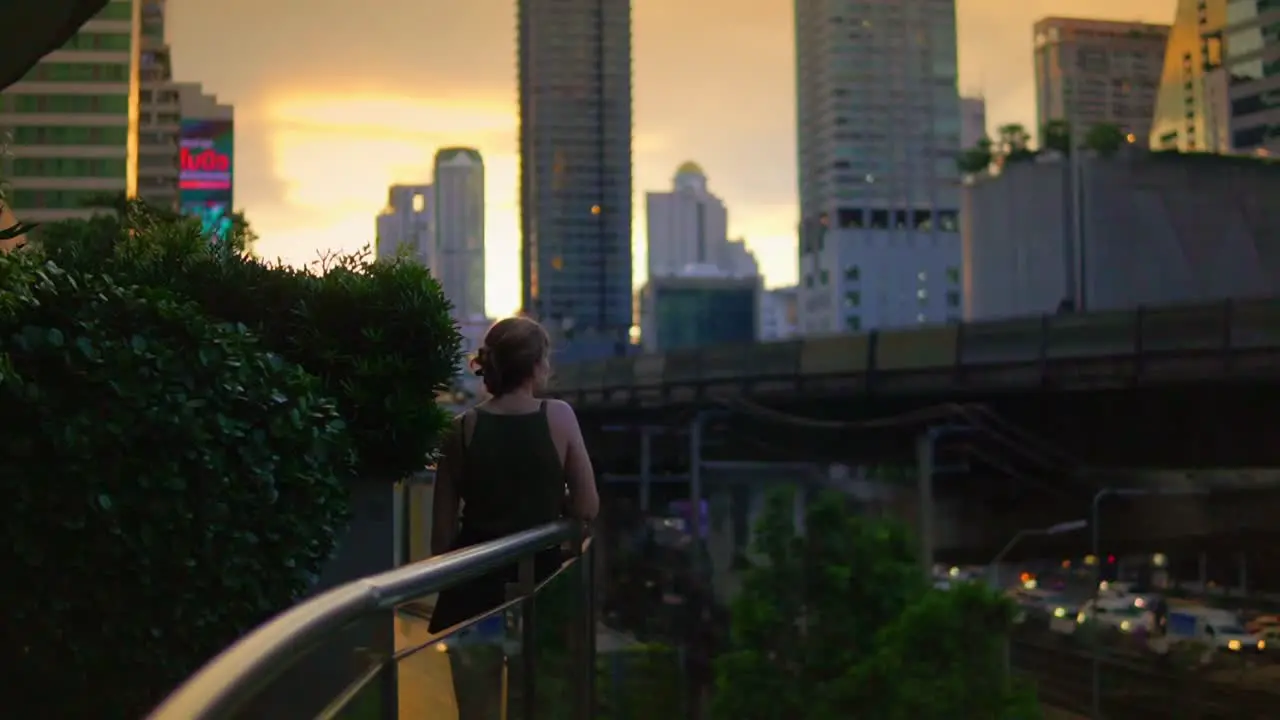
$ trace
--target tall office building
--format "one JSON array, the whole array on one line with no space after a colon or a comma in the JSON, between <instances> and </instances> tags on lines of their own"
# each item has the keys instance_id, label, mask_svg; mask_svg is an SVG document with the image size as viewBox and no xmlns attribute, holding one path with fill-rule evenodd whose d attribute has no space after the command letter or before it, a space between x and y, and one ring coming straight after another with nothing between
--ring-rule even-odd
<instances>
[{"instance_id":1,"label":"tall office building","mask_svg":"<svg viewBox=\"0 0 1280 720\"><path fill-rule=\"evenodd\" d=\"M1039 21L1033 26L1037 106L1037 134L1043 144L1043 128L1049 121L1064 120L1072 124L1076 142L1081 142L1090 128L1099 124L1114 124L1141 144L1149 137L1170 26L1136 22L1050 17Z\"/></svg>"},{"instance_id":2,"label":"tall office building","mask_svg":"<svg viewBox=\"0 0 1280 720\"><path fill-rule=\"evenodd\" d=\"M958 317L961 309L947 305L947 290L959 284L961 255L958 227L959 177L954 160L960 149L960 113L957 75L955 2L912 0L896 3L855 2L840 9L819 0L795 0L800 219L800 331L808 335L942 321Z\"/></svg>"},{"instance_id":3,"label":"tall office building","mask_svg":"<svg viewBox=\"0 0 1280 720\"><path fill-rule=\"evenodd\" d=\"M434 263L432 267L453 307L456 319L485 318L485 241L484 164L479 151L469 148L443 148L436 153L434 161Z\"/></svg>"},{"instance_id":4,"label":"tall office building","mask_svg":"<svg viewBox=\"0 0 1280 720\"><path fill-rule=\"evenodd\" d=\"M966 149L974 147L987 135L985 98L980 96L964 97L960 98L961 120L961 130L960 139L961 147Z\"/></svg>"},{"instance_id":5,"label":"tall office building","mask_svg":"<svg viewBox=\"0 0 1280 720\"><path fill-rule=\"evenodd\" d=\"M1228 152L1231 146L1227 82L1223 69L1223 30L1227 17L1228 0L1179 0L1165 50L1161 78L1148 141L1152 149L1219 153Z\"/></svg>"},{"instance_id":6,"label":"tall office building","mask_svg":"<svg viewBox=\"0 0 1280 720\"><path fill-rule=\"evenodd\" d=\"M727 236L727 211L721 199L709 192L706 175L697 163L685 162L677 170L672 181L673 189L666 192L646 192L646 203L648 259L648 274L650 278L676 276L690 265L710 265L725 269L729 260L729 242Z\"/></svg>"},{"instance_id":7,"label":"tall office building","mask_svg":"<svg viewBox=\"0 0 1280 720\"><path fill-rule=\"evenodd\" d=\"M112 0L62 47L43 58L25 77L0 94L0 129L4 131L9 150L2 173L10 184L10 201L21 219L30 223L89 216L95 211L86 204L100 198L121 193L135 197L138 187L140 56L142 41L142 0Z\"/></svg>"},{"instance_id":8,"label":"tall office building","mask_svg":"<svg viewBox=\"0 0 1280 720\"><path fill-rule=\"evenodd\" d=\"M431 185L394 185L389 188L387 205L376 218L376 259L390 259L404 253L430 268L436 267L433 210L435 198Z\"/></svg>"},{"instance_id":9,"label":"tall office building","mask_svg":"<svg viewBox=\"0 0 1280 720\"><path fill-rule=\"evenodd\" d=\"M179 209L179 184L181 113L179 93L172 85L171 50L165 39L166 0L142 0L140 75L139 158L138 196L150 204L175 210Z\"/></svg>"},{"instance_id":10,"label":"tall office building","mask_svg":"<svg viewBox=\"0 0 1280 720\"><path fill-rule=\"evenodd\" d=\"M632 317L631 275L632 173L631 0L563 0L554 4L533 0L518 0L518 46L521 162L520 175L523 311L543 321L555 337L562 360L600 358L628 352Z\"/></svg>"},{"instance_id":11,"label":"tall office building","mask_svg":"<svg viewBox=\"0 0 1280 720\"><path fill-rule=\"evenodd\" d=\"M1225 79L1229 84L1231 148L1235 151L1263 155L1280 155L1280 5L1272 0L1233 0L1226 8L1225 48L1226 52Z\"/></svg>"}]
</instances>

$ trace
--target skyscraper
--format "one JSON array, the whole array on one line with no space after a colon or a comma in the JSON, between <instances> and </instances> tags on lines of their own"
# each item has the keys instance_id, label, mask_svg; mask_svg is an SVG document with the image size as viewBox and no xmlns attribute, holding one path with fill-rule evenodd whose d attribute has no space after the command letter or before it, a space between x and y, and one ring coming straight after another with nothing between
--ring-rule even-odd
<instances>
[{"instance_id":1,"label":"skyscraper","mask_svg":"<svg viewBox=\"0 0 1280 720\"><path fill-rule=\"evenodd\" d=\"M954 162L960 147L960 112L958 95L955 6L953 0L905 0L896 4L856 0L839 8L820 0L795 0L800 221L800 332L814 334L958 319L961 308L952 305L950 289L959 290L961 255L958 227L958 171Z\"/></svg>"},{"instance_id":2,"label":"skyscraper","mask_svg":"<svg viewBox=\"0 0 1280 720\"><path fill-rule=\"evenodd\" d=\"M37 222L89 216L95 211L86 204L101 197L122 193L135 197L138 185L139 103L142 0L112 0L61 48L44 57L25 77L0 94L0 127L8 143L9 155L2 173L11 185L10 201L23 221Z\"/></svg>"},{"instance_id":3,"label":"skyscraper","mask_svg":"<svg viewBox=\"0 0 1280 720\"><path fill-rule=\"evenodd\" d=\"M961 118L961 147L967 149L976 146L981 139L987 136L985 98L980 96L974 97L964 97L960 98Z\"/></svg>"},{"instance_id":4,"label":"skyscraper","mask_svg":"<svg viewBox=\"0 0 1280 720\"><path fill-rule=\"evenodd\" d=\"M518 0L518 46L521 168L520 174L523 310L542 321L555 336L561 360L600 358L627 352L631 325L632 115L631 74L631 0L563 0L554 4L533 0Z\"/></svg>"},{"instance_id":5,"label":"skyscraper","mask_svg":"<svg viewBox=\"0 0 1280 720\"><path fill-rule=\"evenodd\" d=\"M1096 124L1110 124L1134 135L1137 142L1145 143L1149 135L1170 26L1137 22L1051 17L1040 20L1033 26L1037 103L1037 133L1042 137L1044 125L1053 119L1071 122L1078 143L1089 129Z\"/></svg>"},{"instance_id":6,"label":"skyscraper","mask_svg":"<svg viewBox=\"0 0 1280 720\"><path fill-rule=\"evenodd\" d=\"M676 171L671 192L646 192L648 271L649 278L676 276L689 265L711 265L728 270L727 212L722 200L708 191L706 175L696 163L684 162Z\"/></svg>"},{"instance_id":7,"label":"skyscraper","mask_svg":"<svg viewBox=\"0 0 1280 720\"><path fill-rule=\"evenodd\" d=\"M391 259L403 252L430 268L435 268L433 211L434 197L431 185L394 185L389 188L387 205L376 218L376 258L381 259Z\"/></svg>"},{"instance_id":8,"label":"skyscraper","mask_svg":"<svg viewBox=\"0 0 1280 720\"><path fill-rule=\"evenodd\" d=\"M484 164L479 151L469 148L443 148L436 153L434 161L434 248L435 263L432 268L453 305L456 319L485 318L485 243Z\"/></svg>"}]
</instances>

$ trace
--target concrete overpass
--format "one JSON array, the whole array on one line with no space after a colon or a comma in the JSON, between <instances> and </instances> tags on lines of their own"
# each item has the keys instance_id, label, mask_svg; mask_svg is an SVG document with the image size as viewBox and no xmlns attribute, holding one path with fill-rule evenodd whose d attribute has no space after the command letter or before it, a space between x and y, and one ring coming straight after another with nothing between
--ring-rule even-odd
<instances>
[{"instance_id":1,"label":"concrete overpass","mask_svg":"<svg viewBox=\"0 0 1280 720\"><path fill-rule=\"evenodd\" d=\"M946 404L980 405L988 416L1051 442L1063 452L1089 465L1181 468L1280 465L1280 448L1271 409L1280 398L1280 298L1179 307L1143 308L1133 311L1058 315L720 347L661 355L644 355L559 367L551 394L574 403L585 427L687 427L699 411L717 407L729 411L704 436L709 454L725 445L724 459L794 460L797 447L846 463L908 461L914 457L914 440L926 427L946 423ZM604 436L594 438L606 470L637 472L635 438L618 443ZM845 432L835 444L824 436L821 423L864 423L859 433ZM820 423L789 423L769 414L798 415ZM655 440L655 463L662 464L663 448ZM759 450L770 443L783 447L779 454ZM757 438L750 451L744 450L742 438Z\"/></svg>"}]
</instances>

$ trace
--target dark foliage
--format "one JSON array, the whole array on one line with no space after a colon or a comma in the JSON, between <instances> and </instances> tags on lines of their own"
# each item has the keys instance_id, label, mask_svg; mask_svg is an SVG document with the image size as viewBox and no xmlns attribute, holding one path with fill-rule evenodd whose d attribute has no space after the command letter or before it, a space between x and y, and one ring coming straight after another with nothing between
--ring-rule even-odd
<instances>
[{"instance_id":1,"label":"dark foliage","mask_svg":"<svg viewBox=\"0 0 1280 720\"><path fill-rule=\"evenodd\" d=\"M441 289L426 268L406 260L373 263L363 254L330 257L309 270L256 259L246 252L252 236L241 223L231 238L211 244L194 220L175 220L138 202L130 202L120 214L41 227L39 252L71 272L105 272L124 284L163 288L196 303L209 317L246 326L257 334L264 346L318 378L328 396L334 398L356 441L361 477L397 480L428 465L449 419L435 398L451 386L460 357L460 339Z\"/></svg>"},{"instance_id":2,"label":"dark foliage","mask_svg":"<svg viewBox=\"0 0 1280 720\"><path fill-rule=\"evenodd\" d=\"M0 545L0 567L4 567L0 644L7 675L0 702L10 717L137 718L179 681L249 628L288 605L311 585L346 521L346 485L355 470L343 420L314 377L262 347L245 326L211 320L194 305L160 289L121 286L102 274L67 272L26 251L0 257L0 458L0 501L8 512Z\"/></svg>"}]
</instances>

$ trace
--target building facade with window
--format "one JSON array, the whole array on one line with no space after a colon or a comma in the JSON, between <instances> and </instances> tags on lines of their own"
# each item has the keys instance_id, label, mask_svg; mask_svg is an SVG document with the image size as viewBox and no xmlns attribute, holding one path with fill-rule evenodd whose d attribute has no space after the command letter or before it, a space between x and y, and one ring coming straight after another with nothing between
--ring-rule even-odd
<instances>
[{"instance_id":1,"label":"building facade with window","mask_svg":"<svg viewBox=\"0 0 1280 720\"><path fill-rule=\"evenodd\" d=\"M560 362L624 355L631 351L632 301L632 108L631 9L630 0L562 0L556 3L518 0L518 51L522 298L523 311L543 322L554 337Z\"/></svg>"},{"instance_id":2,"label":"building facade with window","mask_svg":"<svg viewBox=\"0 0 1280 720\"><path fill-rule=\"evenodd\" d=\"M140 70L143 0L112 0L65 45L42 59L24 78L0 93L0 125L8 150L0 166L0 174L8 184L8 199L23 222L46 222L92 215L96 211L88 205L105 196L138 194L138 169Z\"/></svg>"},{"instance_id":3,"label":"building facade with window","mask_svg":"<svg viewBox=\"0 0 1280 720\"><path fill-rule=\"evenodd\" d=\"M1225 47L1225 75L1230 112L1229 126L1232 150L1236 152L1275 156L1280 155L1280 0L1231 0L1226 8Z\"/></svg>"},{"instance_id":4,"label":"building facade with window","mask_svg":"<svg viewBox=\"0 0 1280 720\"><path fill-rule=\"evenodd\" d=\"M1170 26L1148 23L1051 17L1034 23L1034 69L1036 81L1037 127L1033 134L1043 143L1043 129L1048 122L1061 119L1071 124L1078 144L1090 127L1101 124L1115 125L1143 145L1150 134Z\"/></svg>"},{"instance_id":5,"label":"building facade with window","mask_svg":"<svg viewBox=\"0 0 1280 720\"><path fill-rule=\"evenodd\" d=\"M958 291L961 257L958 221L959 177L955 159L960 149L961 115L957 85L955 2L914 0L898 3L852 2L838 6L816 0L795 0L800 221L799 234L799 331L808 335L943 322L960 316L961 308L948 305L949 292Z\"/></svg>"}]
</instances>

